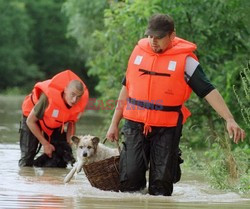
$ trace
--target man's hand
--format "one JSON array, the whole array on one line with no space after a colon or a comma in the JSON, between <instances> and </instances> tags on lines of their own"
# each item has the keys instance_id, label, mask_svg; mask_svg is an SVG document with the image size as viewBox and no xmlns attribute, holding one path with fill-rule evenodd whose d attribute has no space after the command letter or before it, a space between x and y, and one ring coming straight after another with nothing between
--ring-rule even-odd
<instances>
[{"instance_id":1,"label":"man's hand","mask_svg":"<svg viewBox=\"0 0 250 209\"><path fill-rule=\"evenodd\" d=\"M221 117L225 119L226 123L226 127L230 138L233 138L233 141L237 144L241 138L241 141L243 141L245 137L245 131L239 127L239 126L235 121L233 117L224 100L218 91L219 90L214 89L206 96L204 97L213 108Z\"/></svg>"},{"instance_id":2,"label":"man's hand","mask_svg":"<svg viewBox=\"0 0 250 209\"><path fill-rule=\"evenodd\" d=\"M117 142L119 139L119 125L121 118L122 120L123 114L123 109L125 105L128 98L128 94L125 86L123 86L120 92L117 105L113 116L112 119L112 121L108 131L106 135L106 138L112 142L116 140Z\"/></svg>"},{"instance_id":3,"label":"man's hand","mask_svg":"<svg viewBox=\"0 0 250 209\"><path fill-rule=\"evenodd\" d=\"M119 130L118 126L111 124L107 133L106 136L107 139L113 142L113 141L117 140L118 142L119 136Z\"/></svg>"},{"instance_id":4,"label":"man's hand","mask_svg":"<svg viewBox=\"0 0 250 209\"><path fill-rule=\"evenodd\" d=\"M234 139L233 140L237 145L239 141L239 140L243 141L245 137L245 131L239 127L239 126L235 121L234 119L230 119L226 120L226 127L229 134L229 137Z\"/></svg>"},{"instance_id":5,"label":"man's hand","mask_svg":"<svg viewBox=\"0 0 250 209\"><path fill-rule=\"evenodd\" d=\"M26 121L27 125L31 131L38 140L43 146L44 150L44 153L50 157L51 159L52 155L52 152L56 150L55 149L53 145L52 145L45 139L43 134L39 126L38 125L38 120L39 120L36 116L33 108Z\"/></svg>"},{"instance_id":6,"label":"man's hand","mask_svg":"<svg viewBox=\"0 0 250 209\"><path fill-rule=\"evenodd\" d=\"M55 152L55 147L51 144L50 143L46 143L44 146L43 144L44 152L48 157L52 158L52 154L54 150Z\"/></svg>"}]
</instances>

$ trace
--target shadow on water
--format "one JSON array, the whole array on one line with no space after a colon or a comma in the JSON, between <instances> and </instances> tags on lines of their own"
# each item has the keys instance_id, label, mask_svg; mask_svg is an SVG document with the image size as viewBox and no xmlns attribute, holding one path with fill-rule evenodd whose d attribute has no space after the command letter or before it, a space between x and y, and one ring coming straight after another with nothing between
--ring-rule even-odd
<instances>
[{"instance_id":1,"label":"shadow on water","mask_svg":"<svg viewBox=\"0 0 250 209\"><path fill-rule=\"evenodd\" d=\"M105 192L92 187L91 186L83 173L78 174L70 183L63 185L64 178L71 168L64 169L40 168L19 168L17 163L20 156L20 152L18 142L18 135L19 121L21 114L20 108L23 97L12 97L0 96L0 171L1 180L0 183L0 208L16 208L20 209L25 208L54 208L85 208L92 209L96 208L109 209L119 208L120 209L140 209L144 208L161 209L208 209L212 208L227 209L236 209L250 208L250 200L249 196L245 197L233 192L223 192L212 189L205 183L205 180L196 175L184 172L182 180L175 185L173 196L169 197L158 196L156 197L148 195L147 192L127 193ZM104 118L97 113L93 112L87 112L80 121L78 125L78 134L83 134L94 133L101 136L105 133Z\"/></svg>"}]
</instances>

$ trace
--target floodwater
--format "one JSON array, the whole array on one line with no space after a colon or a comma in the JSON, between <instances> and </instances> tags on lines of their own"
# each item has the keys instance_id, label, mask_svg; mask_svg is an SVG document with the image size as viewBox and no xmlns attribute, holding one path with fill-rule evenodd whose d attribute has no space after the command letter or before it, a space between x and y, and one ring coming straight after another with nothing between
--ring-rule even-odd
<instances>
[{"instance_id":1,"label":"floodwater","mask_svg":"<svg viewBox=\"0 0 250 209\"><path fill-rule=\"evenodd\" d=\"M205 179L200 176L193 174L184 172L182 180L174 186L173 197L153 196L148 195L147 192L127 193L121 193L102 191L92 187L82 172L69 183L64 186L63 181L65 175L69 172L70 167L65 169L45 168L18 168L18 161L20 154L18 139L18 134L19 122L21 115L20 107L23 97L0 96L0 208L32 209L33 208L40 209L80 208L95 209L113 209L117 208L122 209L190 209L208 209L212 208L225 209L241 209L250 208L250 195L242 195L232 192L224 192L216 190L210 188ZM104 118L96 112L87 112L79 122L77 129L78 134L96 133L100 136L104 134L108 124L104 122Z\"/></svg>"}]
</instances>

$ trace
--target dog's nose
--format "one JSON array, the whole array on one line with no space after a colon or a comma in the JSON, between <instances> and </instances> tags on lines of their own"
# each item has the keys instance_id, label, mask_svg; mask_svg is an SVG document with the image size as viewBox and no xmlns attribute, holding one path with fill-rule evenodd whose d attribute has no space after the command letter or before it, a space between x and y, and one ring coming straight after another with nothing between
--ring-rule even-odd
<instances>
[{"instance_id":1,"label":"dog's nose","mask_svg":"<svg viewBox=\"0 0 250 209\"><path fill-rule=\"evenodd\" d=\"M83 157L87 157L87 153L83 153Z\"/></svg>"}]
</instances>

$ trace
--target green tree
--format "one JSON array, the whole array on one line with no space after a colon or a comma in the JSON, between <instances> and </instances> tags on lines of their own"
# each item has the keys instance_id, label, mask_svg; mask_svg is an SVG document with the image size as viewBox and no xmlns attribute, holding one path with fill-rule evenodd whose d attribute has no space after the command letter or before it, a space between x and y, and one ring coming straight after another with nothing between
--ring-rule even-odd
<instances>
[{"instance_id":1,"label":"green tree","mask_svg":"<svg viewBox=\"0 0 250 209\"><path fill-rule=\"evenodd\" d=\"M20 86L25 87L30 87L30 81L40 78L44 75L38 71L38 66L29 61L29 57L32 52L32 47L29 38L29 31L31 23L30 19L27 15L25 5L21 2L17 0L8 1L0 0L0 19L2 30L0 30L0 73L1 77L0 86L1 91L5 90L9 87L16 87Z\"/></svg>"},{"instance_id":2,"label":"green tree","mask_svg":"<svg viewBox=\"0 0 250 209\"><path fill-rule=\"evenodd\" d=\"M29 15L33 22L31 29L30 37L34 53L33 52L32 61L38 65L40 70L45 73L46 79L61 71L65 69L71 69L81 77L87 85L92 95L94 94L92 85L95 84L95 79L90 79L87 74L87 70L85 66L85 56L77 45L77 41L73 38L67 35L67 31L68 19L62 11L62 6L65 0L38 0L36 1L22 0L26 2L26 7Z\"/></svg>"},{"instance_id":3,"label":"green tree","mask_svg":"<svg viewBox=\"0 0 250 209\"><path fill-rule=\"evenodd\" d=\"M217 89L219 89L234 115L237 121L240 121L240 109L235 107L235 100L232 87L233 84L239 85L239 78L238 73L242 68L242 64L247 60L249 52L249 30L246 23L249 16L246 10L249 1L233 0L225 1L221 0L205 1L201 4L196 0L192 0L190 1L178 1L179 6L184 6L182 11L177 19L177 32L182 37L195 42L198 47L197 54L202 65L206 73ZM193 120L189 121L191 126L198 122L201 127L206 127L208 135L215 130L217 120L221 125L221 121L216 113L211 110L210 106L204 101L200 104L198 97L192 97L192 99L189 103L194 115ZM193 5L198 5L193 9L192 10ZM204 116L209 119L204 120Z\"/></svg>"},{"instance_id":4,"label":"green tree","mask_svg":"<svg viewBox=\"0 0 250 209\"><path fill-rule=\"evenodd\" d=\"M67 19L61 12L61 7L64 0L56 0L52 1L48 0L39 0L35 1L23 0L25 1L28 14L33 23L30 30L31 31L30 36L31 41L34 52L33 51L32 61L37 64L42 71L46 73L46 77L49 77L62 70L68 68L78 66L75 62L76 55L75 50L76 46L76 42L71 38L66 37Z\"/></svg>"},{"instance_id":5,"label":"green tree","mask_svg":"<svg viewBox=\"0 0 250 209\"><path fill-rule=\"evenodd\" d=\"M87 0L66 0L63 6L63 10L67 17L69 17L68 34L76 39L79 46L84 54L89 55L91 49L95 44L95 40L92 36L93 32L97 30L103 30L104 24L104 10L109 7L108 1L100 0L91 1Z\"/></svg>"},{"instance_id":6,"label":"green tree","mask_svg":"<svg viewBox=\"0 0 250 209\"><path fill-rule=\"evenodd\" d=\"M236 101L233 94L232 85L239 84L239 78L238 73L241 68L241 64L247 60L249 52L249 27L246 26L249 21L249 14L246 8L249 8L249 2L245 0L215 0L211 1L189 0L190 1L182 0L177 1L171 0L166 1L158 0L126 0L124 1L109 1L109 8L104 8L104 27L101 27L97 30L90 30L89 36L83 36L84 32L81 30L77 30L83 22L79 21L75 22L73 17L77 16L80 20L86 18L84 13L77 12L77 8L75 15L69 15L70 23L74 22L74 37L86 37L85 42L91 43L86 53L89 70L89 74L99 78L99 82L96 88L100 93L103 99L116 99L121 86L121 81L124 76L129 56L133 48L139 39L143 37L148 18L155 13L169 13L175 20L177 36L195 42L198 47L197 54L204 70L215 86L219 89L236 118L240 122L240 108L234 105ZM193 113L193 117L189 121L184 131L189 133L190 138L184 139L193 145L204 146L206 142L203 136L213 136L210 138L215 138L214 130L223 130L223 124L217 115L205 101L201 101L197 96L192 96L188 104ZM81 7L85 1L79 1L76 7ZM73 0L66 0L71 3L71 7L75 6ZM83 42L78 41L82 48L84 48Z\"/></svg>"},{"instance_id":7,"label":"green tree","mask_svg":"<svg viewBox=\"0 0 250 209\"><path fill-rule=\"evenodd\" d=\"M95 44L96 40L92 33L97 30L102 31L104 27L104 10L109 7L108 1L98 0L93 1L85 0L66 0L64 4L62 9L64 13L69 19L68 30L68 36L73 37L77 41L79 48L78 54L85 60L91 60L91 53L95 57L95 53L98 49L102 47ZM94 75L89 78L89 82L87 82L88 87L92 90L91 92L91 97L97 95L96 91L92 91L98 83L100 77ZM85 78L87 73L89 66L85 65Z\"/></svg>"},{"instance_id":8,"label":"green tree","mask_svg":"<svg viewBox=\"0 0 250 209\"><path fill-rule=\"evenodd\" d=\"M250 129L250 90L250 61L249 61L246 68L245 68L240 72L241 82L242 82L241 91L235 89L235 85L234 88L234 92L241 109L242 116L244 120L246 125L247 125L248 129Z\"/></svg>"}]
</instances>

